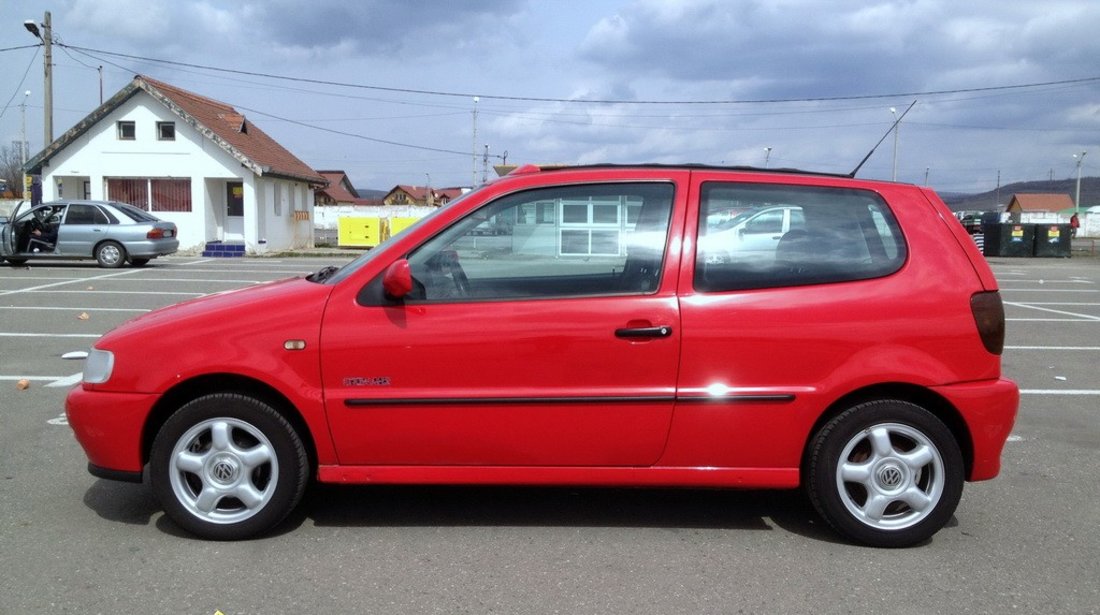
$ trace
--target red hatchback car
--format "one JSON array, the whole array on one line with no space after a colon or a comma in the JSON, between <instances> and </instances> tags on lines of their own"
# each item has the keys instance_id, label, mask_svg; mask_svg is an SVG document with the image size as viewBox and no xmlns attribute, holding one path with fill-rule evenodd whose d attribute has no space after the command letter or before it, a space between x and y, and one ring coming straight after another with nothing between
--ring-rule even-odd
<instances>
[{"instance_id":1,"label":"red hatchback car","mask_svg":"<svg viewBox=\"0 0 1100 615\"><path fill-rule=\"evenodd\" d=\"M934 193L921 187L805 173L688 166L601 166L548 169L527 166L452 203L340 269L190 301L146 314L104 335L89 353L82 382L67 398L68 418L98 477L149 481L165 512L180 526L207 539L238 539L272 529L300 502L308 482L804 488L821 516L847 538L877 546L906 546L925 541L949 521L965 482L994 478L1018 408L1018 388L1000 375L1005 317L995 278L963 228ZM172 348L172 354L150 361L149 348Z\"/></svg>"}]
</instances>

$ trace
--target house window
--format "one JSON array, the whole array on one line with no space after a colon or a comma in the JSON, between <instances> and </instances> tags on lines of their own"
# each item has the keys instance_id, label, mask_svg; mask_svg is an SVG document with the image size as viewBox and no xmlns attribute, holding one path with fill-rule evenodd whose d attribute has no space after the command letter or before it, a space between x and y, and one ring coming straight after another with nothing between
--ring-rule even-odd
<instances>
[{"instance_id":1,"label":"house window","mask_svg":"<svg viewBox=\"0 0 1100 615\"><path fill-rule=\"evenodd\" d=\"M169 141L175 140L175 129L174 122L157 122L157 130L158 140Z\"/></svg>"},{"instance_id":2,"label":"house window","mask_svg":"<svg viewBox=\"0 0 1100 615\"><path fill-rule=\"evenodd\" d=\"M145 178L129 179L109 178L108 183L108 199L127 203L146 211L159 212L191 212L191 179L157 179Z\"/></svg>"},{"instance_id":3,"label":"house window","mask_svg":"<svg viewBox=\"0 0 1100 615\"><path fill-rule=\"evenodd\" d=\"M136 135L135 122L133 121L117 121L117 136L118 140L134 140Z\"/></svg>"},{"instance_id":4,"label":"house window","mask_svg":"<svg viewBox=\"0 0 1100 615\"><path fill-rule=\"evenodd\" d=\"M108 188L108 199L112 201L117 201L133 205L144 210L148 210L148 181L143 179L116 179L112 178L107 180Z\"/></svg>"},{"instance_id":5,"label":"house window","mask_svg":"<svg viewBox=\"0 0 1100 615\"><path fill-rule=\"evenodd\" d=\"M156 212L191 212L191 179L150 179L151 211Z\"/></svg>"}]
</instances>

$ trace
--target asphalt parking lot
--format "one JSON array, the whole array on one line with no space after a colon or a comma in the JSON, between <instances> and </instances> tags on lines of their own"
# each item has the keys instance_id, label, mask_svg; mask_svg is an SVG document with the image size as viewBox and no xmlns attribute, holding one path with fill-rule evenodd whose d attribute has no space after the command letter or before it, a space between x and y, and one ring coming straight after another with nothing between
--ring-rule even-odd
<instances>
[{"instance_id":1,"label":"asphalt parking lot","mask_svg":"<svg viewBox=\"0 0 1100 615\"><path fill-rule=\"evenodd\" d=\"M842 542L821 523L800 493L649 490L375 487L315 487L302 508L276 535L241 543L205 542L188 537L162 516L146 486L98 480L85 472L85 459L61 413L66 390L78 381L81 364L61 357L86 348L111 327L150 309L206 294L309 272L342 260L314 258L219 260L170 256L141 269L105 270L75 263L0 269L0 613L459 613L929 613L1100 613L1100 274L1100 259L992 259L1009 317L1005 371L1023 390L1021 411L997 480L967 485L954 520L928 544L902 551L867 549ZM149 348L149 361L171 356L172 348Z\"/></svg>"}]
</instances>

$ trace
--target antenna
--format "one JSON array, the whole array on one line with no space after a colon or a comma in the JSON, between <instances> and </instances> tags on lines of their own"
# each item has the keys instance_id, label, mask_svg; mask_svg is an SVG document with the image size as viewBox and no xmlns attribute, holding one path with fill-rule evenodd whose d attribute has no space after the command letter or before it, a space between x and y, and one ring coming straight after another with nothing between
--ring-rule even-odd
<instances>
[{"instance_id":1,"label":"antenna","mask_svg":"<svg viewBox=\"0 0 1100 615\"><path fill-rule=\"evenodd\" d=\"M854 178L858 172L867 161L873 154L881 144L898 125L905 116L913 107L917 102L915 99L904 112L899 115L889 129L884 134L881 139L877 142L849 175L849 177Z\"/></svg>"}]
</instances>

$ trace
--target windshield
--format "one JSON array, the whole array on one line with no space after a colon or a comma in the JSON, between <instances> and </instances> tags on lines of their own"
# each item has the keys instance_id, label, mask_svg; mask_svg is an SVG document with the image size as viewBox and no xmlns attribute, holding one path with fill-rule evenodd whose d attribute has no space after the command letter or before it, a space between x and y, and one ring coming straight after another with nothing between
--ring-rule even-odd
<instances>
[{"instance_id":1,"label":"windshield","mask_svg":"<svg viewBox=\"0 0 1100 615\"><path fill-rule=\"evenodd\" d=\"M396 235L393 235L335 272L319 276L307 278L317 282L335 284L350 276L361 268L387 247L400 235L418 227L430 220L438 216L441 212L465 199L470 195L478 192L480 188L466 193L456 198L422 218Z\"/></svg>"}]
</instances>

